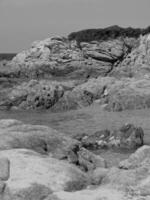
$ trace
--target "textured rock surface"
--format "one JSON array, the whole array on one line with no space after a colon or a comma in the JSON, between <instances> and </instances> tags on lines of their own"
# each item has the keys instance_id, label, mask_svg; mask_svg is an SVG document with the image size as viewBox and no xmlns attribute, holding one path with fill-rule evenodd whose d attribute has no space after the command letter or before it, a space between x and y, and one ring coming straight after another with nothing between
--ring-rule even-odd
<instances>
[{"instance_id":1,"label":"textured rock surface","mask_svg":"<svg viewBox=\"0 0 150 200\"><path fill-rule=\"evenodd\" d=\"M112 64L111 63L113 59L114 59L125 51L122 43L118 40L118 47L116 44L117 42L116 40L115 43L114 50L116 47L116 52L112 53L109 50L109 59L105 59L107 53L107 49L111 47L111 42L109 45L110 47L103 47L103 45L97 47L99 51L104 51L104 48L106 52L104 52L102 57L97 62L97 58L88 60L87 52L91 49L84 47L84 51L80 50L77 46L75 42L70 42L62 37L56 37L54 38L49 38L42 41L37 41L33 43L30 49L22 52L17 55L7 67L7 70L2 71L3 76L8 77L12 76L17 77L39 78L42 77L44 78L53 76L60 77L64 77L64 76L77 78L81 77L82 78L87 76L104 75L108 73L111 69ZM94 51L92 44L91 45Z\"/></svg>"},{"instance_id":2,"label":"textured rock surface","mask_svg":"<svg viewBox=\"0 0 150 200\"><path fill-rule=\"evenodd\" d=\"M103 99L104 96L107 91L105 91L105 89L115 83L116 80L114 78L110 77L100 77L96 79L91 79L85 83L81 84L73 89L72 91L67 91L64 95L55 105L53 109L58 110L66 110L80 108L82 107L91 105L95 100L99 99Z\"/></svg>"},{"instance_id":3,"label":"textured rock surface","mask_svg":"<svg viewBox=\"0 0 150 200\"><path fill-rule=\"evenodd\" d=\"M99 156L97 156L82 147L82 144L78 141L64 134L45 126L29 125L24 124L19 121L15 120L0 120L0 150L8 150L18 148L23 148L33 150L44 155L51 155L57 159L66 160L76 165L82 169L82 170L87 171L95 169L98 167L105 167L106 163L104 159ZM2 175L4 176L3 172Z\"/></svg>"},{"instance_id":4,"label":"textured rock surface","mask_svg":"<svg viewBox=\"0 0 150 200\"><path fill-rule=\"evenodd\" d=\"M7 158L10 162L10 176L7 182L6 181L6 186L4 191L4 197L7 199L26 199L40 199L45 197L49 194L55 191L63 191L61 190L69 191L78 190L83 188L87 185L87 180L86 175L82 172L76 167L64 161L60 161L49 156L43 156L33 151L24 149L16 149L12 150L0 151L0 158Z\"/></svg>"},{"instance_id":5,"label":"textured rock surface","mask_svg":"<svg viewBox=\"0 0 150 200\"><path fill-rule=\"evenodd\" d=\"M136 109L149 108L150 106L150 79L148 78L144 78L140 79L130 78L132 79L127 78L120 81L116 81L116 83L111 86L113 87L108 88L108 93L106 101L108 104L108 106L106 108L107 110L112 111L133 110Z\"/></svg>"},{"instance_id":6,"label":"textured rock surface","mask_svg":"<svg viewBox=\"0 0 150 200\"><path fill-rule=\"evenodd\" d=\"M78 141L72 139L64 134L45 126L32 125L24 124L19 121L15 120L0 120L0 150L11 149L18 148L22 148L31 149L40 153L45 154L52 153L54 156L63 157L67 156L67 150L71 151L71 150L74 146L75 145L79 145Z\"/></svg>"},{"instance_id":7,"label":"textured rock surface","mask_svg":"<svg viewBox=\"0 0 150 200\"><path fill-rule=\"evenodd\" d=\"M1 87L0 108L7 109L13 108L18 109L43 109L62 110L75 109L91 105L97 99L101 105L109 105L105 107L110 111L116 111L145 108L149 108L149 87L150 45L149 34L139 37L125 37L100 41L80 42L80 46L76 41L70 41L62 37L56 37L34 42L29 49L20 53L14 57L12 61L0 66ZM70 86L69 80L72 80L76 78L79 82ZM64 86L62 82L64 79L68 83L69 87ZM26 82L30 81L30 83L21 83L22 79ZM32 79L37 79L37 81L31 81ZM44 81L40 79L49 79ZM57 81L51 81L57 79Z\"/></svg>"},{"instance_id":8,"label":"textured rock surface","mask_svg":"<svg viewBox=\"0 0 150 200\"><path fill-rule=\"evenodd\" d=\"M126 57L117 68L114 69L112 73L113 73L114 76L119 76L119 77L123 76L132 77L143 77L144 75L149 76L150 68L150 58L149 60L150 54L150 44L149 35L145 35L147 36L144 36L139 39L139 43L136 48L133 49L130 54L129 53Z\"/></svg>"},{"instance_id":9,"label":"textured rock surface","mask_svg":"<svg viewBox=\"0 0 150 200\"><path fill-rule=\"evenodd\" d=\"M47 109L51 107L58 101L61 96L63 96L64 91L61 85L58 84L53 82L43 81L45 80L41 81L32 80L28 83L24 83L14 88L8 95L6 100L3 101L5 102L1 102L1 105L7 106L9 108L14 107L18 108L17 107L24 109L34 109L43 108Z\"/></svg>"},{"instance_id":10,"label":"textured rock surface","mask_svg":"<svg viewBox=\"0 0 150 200\"><path fill-rule=\"evenodd\" d=\"M0 161L0 180L4 181L8 180L10 173L9 175L10 169L10 164L9 160L5 158L1 158Z\"/></svg>"},{"instance_id":11,"label":"textured rock surface","mask_svg":"<svg viewBox=\"0 0 150 200\"><path fill-rule=\"evenodd\" d=\"M150 159L150 147L145 145L146 146L144 146L140 148L126 160L125 160L121 162L120 161L119 167L122 169L134 169L139 167L142 166L144 161L148 159Z\"/></svg>"},{"instance_id":12,"label":"textured rock surface","mask_svg":"<svg viewBox=\"0 0 150 200\"><path fill-rule=\"evenodd\" d=\"M76 139L80 141L82 145L83 146L88 149L92 149L94 150L104 148L111 148L135 149L144 144L144 132L142 128L140 127L136 127L132 124L125 124L118 130L114 130L108 131L110 130L104 130L98 131L93 134L89 135L84 134L76 135L75 138Z\"/></svg>"},{"instance_id":13,"label":"textured rock surface","mask_svg":"<svg viewBox=\"0 0 150 200\"><path fill-rule=\"evenodd\" d=\"M109 171L109 169L105 168L100 168L102 167L98 168L90 172L89 171L89 176L92 184L95 185L100 185L104 177L106 176Z\"/></svg>"},{"instance_id":14,"label":"textured rock surface","mask_svg":"<svg viewBox=\"0 0 150 200\"><path fill-rule=\"evenodd\" d=\"M97 78L90 79L87 81L60 81L62 82L57 81L41 80L40 81L34 80L29 81L28 83L26 82L12 88L3 88L1 91L0 104L0 108L11 109L50 109L54 111L60 111L81 108L90 105L96 101L101 105L105 105L106 110L111 111L117 111L139 109L146 108L150 108L150 80L148 77L138 78L124 78L120 80L116 79L112 77L99 77Z\"/></svg>"},{"instance_id":15,"label":"textured rock surface","mask_svg":"<svg viewBox=\"0 0 150 200\"><path fill-rule=\"evenodd\" d=\"M102 179L103 184L108 184L110 187L110 185L115 188L119 188L125 191L125 190L129 192L130 194L134 194L144 196L149 196L149 194L150 194L148 189L149 187L150 178L149 174L150 166L150 160L149 151L150 147L148 146L144 146L139 149L126 160L121 162L118 168L114 167L110 169L110 170L104 178L103 181Z\"/></svg>"},{"instance_id":16,"label":"textured rock surface","mask_svg":"<svg viewBox=\"0 0 150 200\"><path fill-rule=\"evenodd\" d=\"M127 54L128 50L127 46L126 46L124 41L119 40L115 39L117 40L110 40L101 42L101 43L97 41L88 43L80 43L80 45L85 55L85 56L93 58L97 60L100 60L112 63L116 62L118 60L123 59L123 57Z\"/></svg>"},{"instance_id":17,"label":"textured rock surface","mask_svg":"<svg viewBox=\"0 0 150 200\"><path fill-rule=\"evenodd\" d=\"M52 196L51 194L47 200L79 200L111 200L123 200L127 199L127 198L123 192L115 190L109 188L105 188L101 187L102 188L92 189L88 189L81 191L71 193L65 192L60 192L54 193Z\"/></svg>"},{"instance_id":18,"label":"textured rock surface","mask_svg":"<svg viewBox=\"0 0 150 200\"><path fill-rule=\"evenodd\" d=\"M135 197L149 196L149 174L150 158L149 154L150 150L150 146L144 146L138 150L126 160L121 162L118 167L106 168L107 164L104 159L82 147L83 143L71 138L48 127L33 125L26 125L19 121L15 120L0 120L0 169L1 171L0 176L1 180L0 185L0 198L6 200L39 200L44 199L48 200L55 199L65 200L69 199L81 199L87 198L95 200L98 198L113 199L138 199ZM121 138L125 138L129 141L129 137L136 139L138 129L132 125L128 124L120 128L116 135ZM98 187L92 188L95 184ZM5 174L5 178L1 176ZM82 190L74 193L77 190ZM87 185L92 184L91 187ZM88 186L90 188L84 188Z\"/></svg>"}]
</instances>

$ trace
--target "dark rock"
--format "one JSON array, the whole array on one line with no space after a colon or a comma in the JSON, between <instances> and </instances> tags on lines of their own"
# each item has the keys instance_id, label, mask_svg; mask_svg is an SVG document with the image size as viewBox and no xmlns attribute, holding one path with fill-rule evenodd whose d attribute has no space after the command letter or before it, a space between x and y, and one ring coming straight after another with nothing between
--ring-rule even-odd
<instances>
[{"instance_id":1,"label":"dark rock","mask_svg":"<svg viewBox=\"0 0 150 200\"><path fill-rule=\"evenodd\" d=\"M79 137L74 137L77 139L81 142L82 146L88 149L92 149L94 150L104 148L111 148L130 149L135 149L143 145L144 143L144 132L142 128L140 127L136 127L132 124L126 124L119 129L120 130L115 130L111 131L107 130L98 131L93 134L89 135L84 134Z\"/></svg>"}]
</instances>

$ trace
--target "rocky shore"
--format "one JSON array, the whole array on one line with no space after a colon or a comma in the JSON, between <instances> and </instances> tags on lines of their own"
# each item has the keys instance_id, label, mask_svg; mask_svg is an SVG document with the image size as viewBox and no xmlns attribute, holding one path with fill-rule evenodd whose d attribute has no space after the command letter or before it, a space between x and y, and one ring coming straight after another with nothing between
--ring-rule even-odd
<instances>
[{"instance_id":1,"label":"rocky shore","mask_svg":"<svg viewBox=\"0 0 150 200\"><path fill-rule=\"evenodd\" d=\"M150 96L149 90L150 42L150 36L148 34L136 36L131 34L128 36L120 35L117 37L108 37L104 40L85 41L71 40L67 38L56 36L58 37L48 38L42 41L37 41L32 44L30 48L16 55L12 60L4 64L2 62L0 69L1 94L0 103L0 109L50 109L54 111L61 110L63 111L72 109L76 109L93 104L96 101L108 111L117 111L146 108L150 106L149 100ZM116 31L118 30L113 27Z\"/></svg>"},{"instance_id":2,"label":"rocky shore","mask_svg":"<svg viewBox=\"0 0 150 200\"><path fill-rule=\"evenodd\" d=\"M0 110L19 111L48 110L52 112L62 111L75 110L95 104L108 112L120 112L126 110L146 109L150 108L150 28L144 29L134 29L130 28L124 29L117 26L113 26L105 29L91 30L87 30L70 34L67 38L58 36L39 41L34 42L29 49L17 54L11 61L0 61ZM10 119L0 120L0 200L102 200L149 200L150 198L150 146L144 144L144 131L142 126L129 123L123 124L119 129L101 129L92 134L82 133L84 134L69 135L53 129L47 126L26 124L21 121ZM103 156L94 152L98 150L116 150L121 152L125 150L132 150L133 153L125 160L118 163L114 166L110 166Z\"/></svg>"},{"instance_id":3,"label":"rocky shore","mask_svg":"<svg viewBox=\"0 0 150 200\"><path fill-rule=\"evenodd\" d=\"M87 136L72 138L49 127L37 125L33 125L25 124L17 120L0 120L0 187L0 199L5 200L25 200L29 199L34 200L51 200L56 199L60 200L85 199L96 200L97 198L102 199L123 199L127 198L138 199L149 196L149 169L150 157L149 159L150 150L150 146L144 146L140 148L126 160L120 162L118 166L114 167L108 167L106 160L99 155L92 153L91 149L96 148L132 148L136 150L139 147L143 145L144 131L139 127L134 127L134 125L128 124L125 125L118 130L114 130L113 134L108 134L108 131L103 131L96 133L94 138L93 136L91 141Z\"/></svg>"}]
</instances>

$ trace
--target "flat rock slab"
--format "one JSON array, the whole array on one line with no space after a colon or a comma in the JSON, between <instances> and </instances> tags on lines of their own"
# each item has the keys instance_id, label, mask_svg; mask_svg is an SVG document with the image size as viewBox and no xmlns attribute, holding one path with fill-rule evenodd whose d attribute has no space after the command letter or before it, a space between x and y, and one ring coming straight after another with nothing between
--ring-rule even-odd
<instances>
[{"instance_id":1,"label":"flat rock slab","mask_svg":"<svg viewBox=\"0 0 150 200\"><path fill-rule=\"evenodd\" d=\"M62 192L54 193L54 195L48 199L46 200L56 200L54 199L61 200L104 200L125 200L125 196L123 192L119 192L119 191L108 188L105 188L101 187L99 188L90 190L90 189L83 190L78 192L68 193L70 192Z\"/></svg>"}]
</instances>

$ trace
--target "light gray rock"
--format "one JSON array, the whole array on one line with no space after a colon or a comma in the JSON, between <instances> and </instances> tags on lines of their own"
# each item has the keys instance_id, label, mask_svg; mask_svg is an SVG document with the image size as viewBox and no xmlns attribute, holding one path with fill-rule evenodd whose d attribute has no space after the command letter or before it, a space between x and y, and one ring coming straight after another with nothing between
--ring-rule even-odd
<instances>
[{"instance_id":1,"label":"light gray rock","mask_svg":"<svg viewBox=\"0 0 150 200\"><path fill-rule=\"evenodd\" d=\"M107 167L106 161L101 157L92 153L86 149L85 148L81 148L78 152L77 155L78 153L78 161L80 166L86 171L90 171L100 167L103 168Z\"/></svg>"},{"instance_id":2,"label":"light gray rock","mask_svg":"<svg viewBox=\"0 0 150 200\"><path fill-rule=\"evenodd\" d=\"M104 168L98 167L100 168L96 168L95 170L89 172L89 176L91 181L91 184L96 185L100 185L101 184L103 179L107 174L109 170L110 169Z\"/></svg>"},{"instance_id":3,"label":"light gray rock","mask_svg":"<svg viewBox=\"0 0 150 200\"><path fill-rule=\"evenodd\" d=\"M62 158L62 159L66 157L67 159L68 151L73 151L71 150L75 147L73 146L79 146L80 144L78 141L73 139L68 136L53 129L49 127L36 125L23 124L22 122L15 120L7 119L9 120L0 120L0 150L4 150L18 148L24 148L33 150L42 154L51 154L55 157Z\"/></svg>"},{"instance_id":4,"label":"light gray rock","mask_svg":"<svg viewBox=\"0 0 150 200\"><path fill-rule=\"evenodd\" d=\"M144 146L140 148L126 160L125 160L121 162L120 161L119 167L123 169L134 169L143 165L143 163L145 160L146 159L150 159L150 147L145 145Z\"/></svg>"},{"instance_id":5,"label":"light gray rock","mask_svg":"<svg viewBox=\"0 0 150 200\"><path fill-rule=\"evenodd\" d=\"M123 191L127 191L132 195L137 195L142 198L142 196L146 198L150 195L149 191L150 181L149 170L150 172L150 165L149 146L144 146L139 149L126 160L121 162L118 168L116 167L111 168L106 175L102 180L102 184L107 185L116 189L119 189Z\"/></svg>"},{"instance_id":6,"label":"light gray rock","mask_svg":"<svg viewBox=\"0 0 150 200\"><path fill-rule=\"evenodd\" d=\"M0 180L4 181L8 180L8 179L10 175L10 161L6 158L0 158Z\"/></svg>"},{"instance_id":7,"label":"light gray rock","mask_svg":"<svg viewBox=\"0 0 150 200\"><path fill-rule=\"evenodd\" d=\"M79 169L75 166L64 161L58 160L49 156L43 156L33 151L25 149L13 149L0 152L0 157L5 157L10 160L10 172L11 170L10 176L6 183L6 187L3 194L7 197L7 196L11 199L21 200L24 199L31 199L31 200L44 198L49 194L53 192L65 190L66 191L72 191L79 190L83 188L87 185L88 180L85 174Z\"/></svg>"},{"instance_id":8,"label":"light gray rock","mask_svg":"<svg viewBox=\"0 0 150 200\"><path fill-rule=\"evenodd\" d=\"M107 107L105 107L106 110L111 111L116 111L131 110L149 108L150 106L150 94L149 92L150 84L149 78L143 77L138 79L132 78L126 78L118 81L109 88L108 88L107 105L108 103Z\"/></svg>"}]
</instances>

